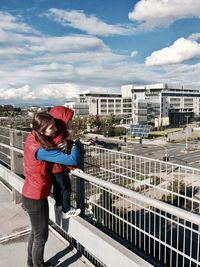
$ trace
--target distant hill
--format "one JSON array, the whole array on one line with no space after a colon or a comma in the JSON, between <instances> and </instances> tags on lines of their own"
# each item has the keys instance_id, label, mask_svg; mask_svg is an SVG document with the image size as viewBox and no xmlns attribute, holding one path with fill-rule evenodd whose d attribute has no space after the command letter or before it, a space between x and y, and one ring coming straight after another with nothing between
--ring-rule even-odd
<instances>
[{"instance_id":1,"label":"distant hill","mask_svg":"<svg viewBox=\"0 0 200 267\"><path fill-rule=\"evenodd\" d=\"M50 107L56 104L44 103L18 103L14 105L16 106L14 107L28 108L33 106L42 107Z\"/></svg>"},{"instance_id":2,"label":"distant hill","mask_svg":"<svg viewBox=\"0 0 200 267\"><path fill-rule=\"evenodd\" d=\"M71 102L72 100L72 102L77 100L77 98L73 97L71 99L55 100L50 100L50 102L44 102L34 101L30 103L28 102L21 102L5 100L0 100L0 105L13 105L14 107L27 108L34 106L43 107L49 107L57 105L64 105L67 100ZM48 99L47 101L49 101Z\"/></svg>"}]
</instances>

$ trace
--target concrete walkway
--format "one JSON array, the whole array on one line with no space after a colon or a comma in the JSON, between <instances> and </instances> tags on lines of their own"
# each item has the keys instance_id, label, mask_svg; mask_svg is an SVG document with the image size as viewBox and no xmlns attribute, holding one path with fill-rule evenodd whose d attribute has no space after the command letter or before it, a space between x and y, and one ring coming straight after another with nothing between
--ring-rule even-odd
<instances>
[{"instance_id":1,"label":"concrete walkway","mask_svg":"<svg viewBox=\"0 0 200 267\"><path fill-rule=\"evenodd\" d=\"M0 267L26 267L26 254L28 234L30 229L29 219L25 211L22 209L20 204L16 205L12 200L12 195L10 191L0 182L0 247ZM58 235L55 231L50 229L49 238L45 248L45 261L50 260L53 267L67 267L65 266L79 267L94 266L90 263L82 256L81 258L80 256L73 247L71 247L67 241Z\"/></svg>"}]
</instances>

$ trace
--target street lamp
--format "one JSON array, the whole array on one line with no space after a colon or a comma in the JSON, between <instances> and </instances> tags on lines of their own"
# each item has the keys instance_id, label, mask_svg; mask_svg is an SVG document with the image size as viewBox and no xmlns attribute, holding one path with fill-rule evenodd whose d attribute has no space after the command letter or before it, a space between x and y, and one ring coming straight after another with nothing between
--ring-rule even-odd
<instances>
[{"instance_id":1,"label":"street lamp","mask_svg":"<svg viewBox=\"0 0 200 267\"><path fill-rule=\"evenodd\" d=\"M191 116L185 116L186 120L186 130L185 128L186 138L185 151L189 150L188 149L188 118Z\"/></svg>"}]
</instances>

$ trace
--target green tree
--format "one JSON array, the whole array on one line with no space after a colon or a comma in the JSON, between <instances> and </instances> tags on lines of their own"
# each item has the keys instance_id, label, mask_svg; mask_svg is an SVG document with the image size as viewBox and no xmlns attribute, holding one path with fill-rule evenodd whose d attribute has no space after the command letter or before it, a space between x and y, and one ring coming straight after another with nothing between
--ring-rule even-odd
<instances>
[{"instance_id":1,"label":"green tree","mask_svg":"<svg viewBox=\"0 0 200 267\"><path fill-rule=\"evenodd\" d=\"M181 205L184 200L184 197L180 197L180 195L186 196L186 186L183 180L175 179L172 181L170 181L169 190L173 193L168 194L167 196L165 195L162 196L162 200L177 206L179 203L179 207ZM173 194L176 193L178 194Z\"/></svg>"}]
</instances>

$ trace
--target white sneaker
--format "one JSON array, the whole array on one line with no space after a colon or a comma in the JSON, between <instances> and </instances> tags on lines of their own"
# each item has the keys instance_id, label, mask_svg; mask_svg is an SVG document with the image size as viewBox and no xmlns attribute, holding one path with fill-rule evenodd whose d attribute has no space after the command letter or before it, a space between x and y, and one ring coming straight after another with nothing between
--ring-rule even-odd
<instances>
[{"instance_id":1,"label":"white sneaker","mask_svg":"<svg viewBox=\"0 0 200 267\"><path fill-rule=\"evenodd\" d=\"M64 219L68 219L68 218L77 216L81 213L81 209L72 209L67 212L66 213L62 212L62 218Z\"/></svg>"}]
</instances>

